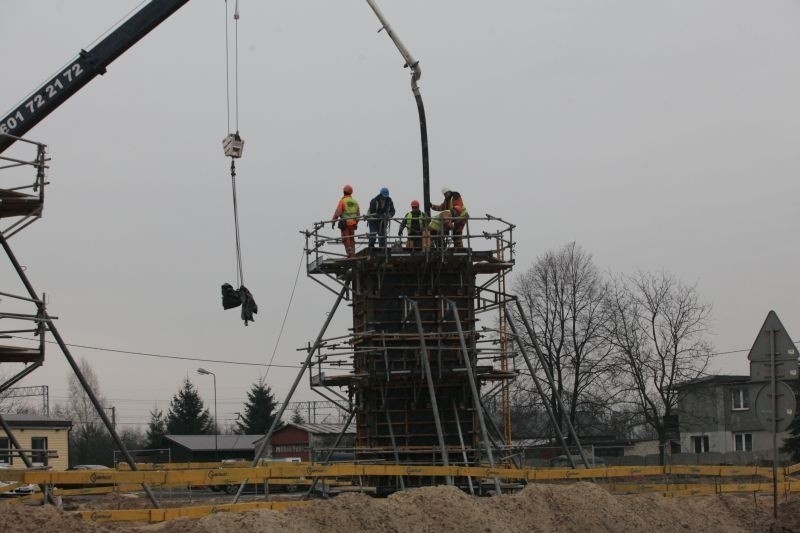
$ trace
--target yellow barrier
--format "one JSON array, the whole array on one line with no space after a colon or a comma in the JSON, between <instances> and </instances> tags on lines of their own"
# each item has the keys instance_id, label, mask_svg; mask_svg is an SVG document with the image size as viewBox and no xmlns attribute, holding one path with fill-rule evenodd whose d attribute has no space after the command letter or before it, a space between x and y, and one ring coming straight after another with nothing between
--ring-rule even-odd
<instances>
[{"instance_id":1,"label":"yellow barrier","mask_svg":"<svg viewBox=\"0 0 800 533\"><path fill-rule=\"evenodd\" d=\"M624 466L584 469L516 469L483 467L394 465L389 464L371 465L343 463L329 465L294 463L273 463L266 466L242 468L231 467L177 470L101 471L68 471L10 470L3 472L8 481L15 481L23 483L64 485L71 484L148 484L155 487L168 486L200 486L238 484L245 480L256 483L266 480L292 480L288 484L298 484L294 480L300 478L372 476L419 476L491 478L530 481L546 481L588 479L601 480L632 477L678 475L695 476L726 477L748 476L771 477L771 469L762 467L700 466ZM781 469L782 476L786 475L787 469Z\"/></svg>"},{"instance_id":2,"label":"yellow barrier","mask_svg":"<svg viewBox=\"0 0 800 533\"><path fill-rule=\"evenodd\" d=\"M3 477L18 484L81 485L100 485L74 489L55 489L59 495L96 494L140 490L142 482L154 487L176 487L238 484L246 480L254 484L266 481L274 485L309 485L314 477L328 478L327 483L345 485L352 483L335 479L373 476L470 477L480 479L494 478L533 482L583 480L607 481L601 485L612 493L648 492L657 493L667 497L680 497L741 492L771 492L771 468L755 467L670 465L666 466L625 466L584 469L523 469L421 465L363 464L341 463L329 465L276 462L257 467L226 465L220 468L214 463L184 463L167 467L160 465L135 471L126 470L78 471L6 470ZM197 518L213 513L257 509L279 510L306 503L297 501L281 502L259 501L253 502L160 509L82 511L77 514L90 521L134 521L155 522L182 517ZM625 478L640 478L651 476L709 477L714 482L686 483L624 483ZM781 479L779 489L784 493L800 491L800 482L786 477L800 471L800 464L780 469ZM746 477L763 479L744 483L719 483L720 478ZM41 493L23 499L41 499Z\"/></svg>"},{"instance_id":3,"label":"yellow barrier","mask_svg":"<svg viewBox=\"0 0 800 533\"><path fill-rule=\"evenodd\" d=\"M114 510L80 511L74 513L86 520L96 522L129 521L152 522L158 522L180 518L201 518L208 515L223 512L233 512L263 509L280 511L292 507L308 504L310 502L294 501L285 502L250 502L234 504L226 504L172 508L156 509Z\"/></svg>"}]
</instances>

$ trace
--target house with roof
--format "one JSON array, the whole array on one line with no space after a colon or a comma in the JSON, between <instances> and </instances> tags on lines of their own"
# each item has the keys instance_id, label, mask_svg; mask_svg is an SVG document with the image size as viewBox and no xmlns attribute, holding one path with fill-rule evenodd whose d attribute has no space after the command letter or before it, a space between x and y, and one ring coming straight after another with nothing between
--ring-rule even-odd
<instances>
[{"instance_id":1,"label":"house with roof","mask_svg":"<svg viewBox=\"0 0 800 533\"><path fill-rule=\"evenodd\" d=\"M265 456L275 458L299 458L303 461L317 460L323 460L344 429L344 424L322 423L289 423L274 432L265 450ZM355 439L355 430L349 429L344 432L337 448L342 450L332 457L333 460L352 459ZM261 439L256 444L260 443Z\"/></svg>"},{"instance_id":2,"label":"house with roof","mask_svg":"<svg viewBox=\"0 0 800 533\"><path fill-rule=\"evenodd\" d=\"M252 460L254 453L254 442L264 435L164 435L162 439L163 447L170 449L170 462L211 462L232 459Z\"/></svg>"},{"instance_id":3,"label":"house with roof","mask_svg":"<svg viewBox=\"0 0 800 533\"><path fill-rule=\"evenodd\" d=\"M771 384L774 357L775 377L779 387L778 393L787 403L780 407L777 416L779 421L778 448L788 435L783 429L795 414L797 404L789 401L789 387L794 388L798 379L798 351L774 312L770 312L749 354L749 373L741 375L711 375L679 384L679 425L681 452L685 454L715 454L720 462L741 464L772 458L772 431Z\"/></svg>"},{"instance_id":4,"label":"house with roof","mask_svg":"<svg viewBox=\"0 0 800 533\"><path fill-rule=\"evenodd\" d=\"M45 466L57 470L66 470L69 465L68 435L73 423L67 419L28 414L3 414L2 416L23 452L30 458L34 466ZM25 463L15 450L12 440L4 430L0 427L0 466L7 468L21 469L26 468Z\"/></svg>"}]
</instances>

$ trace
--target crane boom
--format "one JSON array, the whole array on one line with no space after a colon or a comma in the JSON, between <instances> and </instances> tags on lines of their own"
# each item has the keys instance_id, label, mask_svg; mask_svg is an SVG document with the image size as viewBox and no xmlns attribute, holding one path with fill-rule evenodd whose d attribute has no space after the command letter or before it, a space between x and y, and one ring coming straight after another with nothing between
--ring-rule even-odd
<instances>
[{"instance_id":1,"label":"crane boom","mask_svg":"<svg viewBox=\"0 0 800 533\"><path fill-rule=\"evenodd\" d=\"M129 18L89 51L81 50L77 57L53 77L38 88L15 109L0 120L0 153L4 152L16 141L83 87L98 75L105 74L107 66L190 0L152 0Z\"/></svg>"}]
</instances>

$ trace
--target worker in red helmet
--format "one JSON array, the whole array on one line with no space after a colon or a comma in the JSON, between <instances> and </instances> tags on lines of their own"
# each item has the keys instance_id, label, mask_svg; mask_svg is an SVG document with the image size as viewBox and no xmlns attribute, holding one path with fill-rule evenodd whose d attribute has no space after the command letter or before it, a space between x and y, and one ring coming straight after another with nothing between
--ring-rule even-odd
<instances>
[{"instance_id":1,"label":"worker in red helmet","mask_svg":"<svg viewBox=\"0 0 800 533\"><path fill-rule=\"evenodd\" d=\"M353 189L350 185L343 186L343 195L338 203L332 219L331 225L333 229L338 219L338 226L341 231L342 241L348 258L355 256L355 241L354 237L360 215L360 208L358 202L352 197Z\"/></svg>"},{"instance_id":2,"label":"worker in red helmet","mask_svg":"<svg viewBox=\"0 0 800 533\"><path fill-rule=\"evenodd\" d=\"M469 216L460 193L453 191L446 186L441 190L445 200L440 204L430 206L433 211L449 211L452 217L452 224L453 244L455 248L463 248L462 236Z\"/></svg>"},{"instance_id":3,"label":"worker in red helmet","mask_svg":"<svg viewBox=\"0 0 800 533\"><path fill-rule=\"evenodd\" d=\"M405 229L408 228L408 239L405 248L412 250L422 250L423 233L426 229L427 223L427 218L424 212L420 211L420 202L414 199L411 203L411 209L401 221L398 236L402 236Z\"/></svg>"}]
</instances>

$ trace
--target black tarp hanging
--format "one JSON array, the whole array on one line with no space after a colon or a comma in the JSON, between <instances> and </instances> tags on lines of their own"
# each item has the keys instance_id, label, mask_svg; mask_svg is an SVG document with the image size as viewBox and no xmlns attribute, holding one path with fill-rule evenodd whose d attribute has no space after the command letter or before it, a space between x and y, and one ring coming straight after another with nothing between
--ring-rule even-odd
<instances>
[{"instance_id":1,"label":"black tarp hanging","mask_svg":"<svg viewBox=\"0 0 800 533\"><path fill-rule=\"evenodd\" d=\"M238 290L233 288L228 282L221 286L222 303L223 309L227 310L241 306L241 318L247 326L249 322L254 321L254 316L258 311L258 306L249 290L243 284Z\"/></svg>"}]
</instances>

